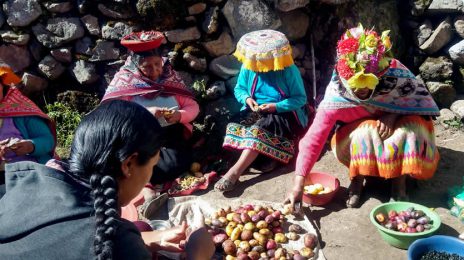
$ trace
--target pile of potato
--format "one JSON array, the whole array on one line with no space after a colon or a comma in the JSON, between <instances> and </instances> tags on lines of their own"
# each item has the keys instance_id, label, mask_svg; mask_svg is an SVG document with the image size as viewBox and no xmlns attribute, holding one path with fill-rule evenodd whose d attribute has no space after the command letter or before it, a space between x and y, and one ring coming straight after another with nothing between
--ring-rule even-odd
<instances>
[{"instance_id":1,"label":"pile of potato","mask_svg":"<svg viewBox=\"0 0 464 260\"><path fill-rule=\"evenodd\" d=\"M310 185L304 186L304 193L307 194L316 195L321 194L325 194L329 193L333 191L330 187L325 187L321 184L320 183L316 183Z\"/></svg>"},{"instance_id":2,"label":"pile of potato","mask_svg":"<svg viewBox=\"0 0 464 260\"><path fill-rule=\"evenodd\" d=\"M285 214L292 214L290 207L286 207L283 212L275 210L271 207L266 207L249 205L245 205L233 210L229 207L225 209L221 208L205 221L209 228L209 232L213 235L213 239L218 249L224 252L226 260L247 260L245 259L256 260L261 259L296 260L309 259L314 256L314 250L317 245L317 238L314 234L308 233L299 225L288 223ZM304 243L304 247L298 250L287 250L281 245L298 240L303 237Z\"/></svg>"}]
</instances>

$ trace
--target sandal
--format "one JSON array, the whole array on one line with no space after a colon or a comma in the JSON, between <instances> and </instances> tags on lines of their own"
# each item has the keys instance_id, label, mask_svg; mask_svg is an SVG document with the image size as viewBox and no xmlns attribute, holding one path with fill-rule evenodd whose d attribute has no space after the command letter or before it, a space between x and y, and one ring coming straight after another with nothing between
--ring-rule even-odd
<instances>
[{"instance_id":1,"label":"sandal","mask_svg":"<svg viewBox=\"0 0 464 260\"><path fill-rule=\"evenodd\" d=\"M349 208L358 208L360 205L360 194L350 192L348 200L346 202L346 206Z\"/></svg>"},{"instance_id":2,"label":"sandal","mask_svg":"<svg viewBox=\"0 0 464 260\"><path fill-rule=\"evenodd\" d=\"M349 208L356 208L360 206L361 192L362 192L364 179L360 177L355 177L352 181L349 187L349 190L348 199L346 202L346 206Z\"/></svg>"},{"instance_id":3,"label":"sandal","mask_svg":"<svg viewBox=\"0 0 464 260\"><path fill-rule=\"evenodd\" d=\"M147 219L152 219L154 214L165 204L169 197L167 193L163 193L158 196L154 197L150 200L145 201L141 207L140 207L139 211L142 216Z\"/></svg>"},{"instance_id":4,"label":"sandal","mask_svg":"<svg viewBox=\"0 0 464 260\"><path fill-rule=\"evenodd\" d=\"M232 181L223 177L218 180L214 187L214 189L221 192L225 192L232 191L235 187L236 182L232 182ZM220 186L218 185L222 185L223 187L222 189L218 187Z\"/></svg>"}]
</instances>

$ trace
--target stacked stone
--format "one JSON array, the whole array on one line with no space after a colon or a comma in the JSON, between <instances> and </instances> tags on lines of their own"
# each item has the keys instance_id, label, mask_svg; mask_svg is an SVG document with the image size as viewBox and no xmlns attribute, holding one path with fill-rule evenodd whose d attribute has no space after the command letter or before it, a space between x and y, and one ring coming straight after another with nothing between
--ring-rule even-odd
<instances>
[{"instance_id":1,"label":"stacked stone","mask_svg":"<svg viewBox=\"0 0 464 260\"><path fill-rule=\"evenodd\" d=\"M239 38L245 33L260 29L275 29L284 32L292 42L302 40L308 31L310 18L305 7L310 0L291 1L287 0L272 1L260 0L241 1L237 0L178 1L164 0L153 1L141 0L136 1L118 0L92 1L84 0L5 0L0 11L0 59L11 65L13 69L23 77L24 92L31 96L44 92L62 92L69 89L95 94L101 97L106 87L127 56L127 50L119 44L121 37L135 31L160 29L167 38L166 54L187 85L192 88L203 85L198 96L205 99L205 103L223 97L232 98L233 90L241 64L231 55ZM181 11L175 16L175 22L160 28L149 22L151 18L149 9L169 4L178 4ZM304 59L308 57L305 44L298 44L295 53L298 64L302 66L302 74L311 75L307 70L311 68ZM154 11L159 14L164 12L160 10Z\"/></svg>"},{"instance_id":2,"label":"stacked stone","mask_svg":"<svg viewBox=\"0 0 464 260\"><path fill-rule=\"evenodd\" d=\"M416 27L415 34L415 44L413 53L415 53L415 63L419 70L419 75L425 83L438 105L442 108L439 120L442 123L452 120L464 120L464 67L464 2L459 0L416 0L411 2L413 19L409 23L412 27Z\"/></svg>"}]
</instances>

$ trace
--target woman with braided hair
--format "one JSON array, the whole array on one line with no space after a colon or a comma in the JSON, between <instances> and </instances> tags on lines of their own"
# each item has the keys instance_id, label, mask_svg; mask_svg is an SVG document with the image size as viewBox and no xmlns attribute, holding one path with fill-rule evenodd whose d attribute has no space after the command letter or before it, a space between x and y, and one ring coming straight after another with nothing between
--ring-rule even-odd
<instances>
[{"instance_id":1,"label":"woman with braided hair","mask_svg":"<svg viewBox=\"0 0 464 260\"><path fill-rule=\"evenodd\" d=\"M188 240L186 232L187 228L186 224L164 231L139 232L134 224L120 217L120 208L128 204L142 189L151 177L154 167L159 159L159 152L161 144L161 127L155 118L143 107L132 102L117 100L104 103L84 118L76 130L68 162L51 160L45 166L32 162L21 162L8 164L6 170L6 193L0 201L0 259L152 259L150 251L162 250L181 251L179 244L181 240ZM194 237L205 237L209 234L203 229L199 229ZM187 254L192 256L198 247L189 245Z\"/></svg>"}]
</instances>

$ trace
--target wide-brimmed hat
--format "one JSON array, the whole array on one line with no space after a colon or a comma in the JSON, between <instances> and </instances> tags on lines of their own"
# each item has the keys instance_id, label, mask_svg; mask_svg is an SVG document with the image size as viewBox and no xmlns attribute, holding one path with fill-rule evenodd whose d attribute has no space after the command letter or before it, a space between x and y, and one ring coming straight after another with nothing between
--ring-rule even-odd
<instances>
[{"instance_id":1,"label":"wide-brimmed hat","mask_svg":"<svg viewBox=\"0 0 464 260\"><path fill-rule=\"evenodd\" d=\"M164 35L158 31L143 31L139 32L134 32L128 35L124 36L121 40L121 44L130 50L136 53L141 52L147 51L158 48L162 44L164 43L165 39Z\"/></svg>"},{"instance_id":2,"label":"wide-brimmed hat","mask_svg":"<svg viewBox=\"0 0 464 260\"><path fill-rule=\"evenodd\" d=\"M273 30L260 30L256 31L250 32L242 36L237 44L237 47L234 55L238 60L242 62L244 67L255 72L263 72L283 70L294 63L292 56L292 50L288 40L283 33Z\"/></svg>"}]
</instances>

